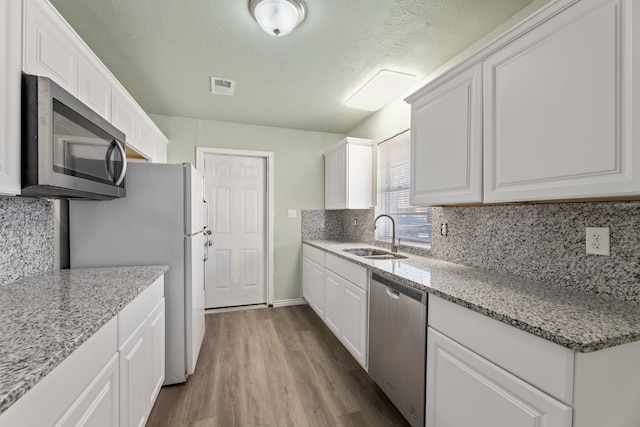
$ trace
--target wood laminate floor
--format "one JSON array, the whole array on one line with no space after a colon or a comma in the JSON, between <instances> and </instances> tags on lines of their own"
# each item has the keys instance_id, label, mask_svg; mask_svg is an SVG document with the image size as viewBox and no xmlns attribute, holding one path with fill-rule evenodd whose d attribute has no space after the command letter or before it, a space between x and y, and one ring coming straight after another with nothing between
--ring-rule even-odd
<instances>
[{"instance_id":1,"label":"wood laminate floor","mask_svg":"<svg viewBox=\"0 0 640 427\"><path fill-rule=\"evenodd\" d=\"M307 305L289 307L269 308L210 314L206 314L206 334L195 372L185 384L163 387L150 415L147 427L267 426L408 426L406 422L382 392L323 323Z\"/></svg>"}]
</instances>

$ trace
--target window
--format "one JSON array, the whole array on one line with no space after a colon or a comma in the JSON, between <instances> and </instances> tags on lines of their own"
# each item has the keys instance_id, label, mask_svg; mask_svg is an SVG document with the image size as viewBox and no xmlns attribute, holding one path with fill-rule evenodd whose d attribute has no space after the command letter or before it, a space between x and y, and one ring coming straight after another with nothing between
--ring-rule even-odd
<instances>
[{"instance_id":1,"label":"window","mask_svg":"<svg viewBox=\"0 0 640 427\"><path fill-rule=\"evenodd\" d=\"M414 207L409 205L410 197L410 132L407 131L378 145L378 185L376 215L389 214L394 218L396 225L396 237L407 243L431 243L431 207ZM387 219L380 219L377 224L375 238L385 240L390 240L392 235L391 221Z\"/></svg>"}]
</instances>

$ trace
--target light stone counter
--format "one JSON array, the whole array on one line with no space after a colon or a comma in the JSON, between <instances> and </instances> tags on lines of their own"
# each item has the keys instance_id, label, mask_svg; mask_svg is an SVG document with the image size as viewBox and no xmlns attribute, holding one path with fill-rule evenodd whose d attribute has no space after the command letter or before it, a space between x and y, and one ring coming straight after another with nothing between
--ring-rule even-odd
<instances>
[{"instance_id":1,"label":"light stone counter","mask_svg":"<svg viewBox=\"0 0 640 427\"><path fill-rule=\"evenodd\" d=\"M94 268L51 271L0 286L0 414L4 411L110 320L140 293L167 271L168 266L146 266L140 267Z\"/></svg>"},{"instance_id":2,"label":"light stone counter","mask_svg":"<svg viewBox=\"0 0 640 427\"><path fill-rule=\"evenodd\" d=\"M347 248L374 247L363 243L320 240L304 240L305 243L368 268L383 276L423 290L578 352L591 352L622 344L640 340L640 305L615 299L611 297L533 281L516 276L491 272L424 257L402 253L407 259L389 260L371 260L344 252Z\"/></svg>"}]
</instances>

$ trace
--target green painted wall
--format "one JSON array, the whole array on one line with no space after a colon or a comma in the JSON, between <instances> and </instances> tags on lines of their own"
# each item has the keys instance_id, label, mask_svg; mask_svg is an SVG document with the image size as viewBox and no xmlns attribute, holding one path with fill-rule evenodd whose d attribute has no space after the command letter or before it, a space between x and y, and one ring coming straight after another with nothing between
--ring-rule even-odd
<instances>
[{"instance_id":1,"label":"green painted wall","mask_svg":"<svg viewBox=\"0 0 640 427\"><path fill-rule=\"evenodd\" d=\"M154 115L150 115L155 122L171 142L168 146L168 163L189 162L195 165L196 159L196 147L212 147L274 152L274 265L275 301L301 298L301 272L300 268L301 244L301 232L300 209L324 209L324 165L323 152L342 139L345 135L339 134L315 132L224 122ZM289 209L298 209L298 219L288 219L286 215Z\"/></svg>"}]
</instances>

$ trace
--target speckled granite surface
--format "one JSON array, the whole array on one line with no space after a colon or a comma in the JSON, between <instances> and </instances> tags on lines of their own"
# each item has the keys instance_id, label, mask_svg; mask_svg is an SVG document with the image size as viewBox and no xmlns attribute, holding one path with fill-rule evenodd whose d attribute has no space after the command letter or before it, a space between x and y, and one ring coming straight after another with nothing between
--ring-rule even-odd
<instances>
[{"instance_id":1,"label":"speckled granite surface","mask_svg":"<svg viewBox=\"0 0 640 427\"><path fill-rule=\"evenodd\" d=\"M447 238L434 233L432 245L432 257L439 259L478 268L517 275L541 282L554 284L594 293L610 295L618 299L640 303L640 202L597 202L591 203L567 203L433 208L434 230L442 223L447 223L449 232ZM611 256L586 255L585 242L585 227L597 227L610 226L611 244Z\"/></svg>"},{"instance_id":2,"label":"speckled granite surface","mask_svg":"<svg viewBox=\"0 0 640 427\"><path fill-rule=\"evenodd\" d=\"M591 352L626 343L640 340L640 305L632 302L618 300L609 296L593 294L545 282L536 282L522 277L473 268L434 259L406 254L409 258L398 260L371 260L345 253L343 249L369 246L361 243L333 241L307 240L303 242L364 266L382 275L439 296L543 338L579 352Z\"/></svg>"},{"instance_id":3,"label":"speckled granite surface","mask_svg":"<svg viewBox=\"0 0 640 427\"><path fill-rule=\"evenodd\" d=\"M343 228L343 211L339 210L301 210L301 221L302 239L332 240L337 240L341 239L344 233Z\"/></svg>"},{"instance_id":4,"label":"speckled granite surface","mask_svg":"<svg viewBox=\"0 0 640 427\"><path fill-rule=\"evenodd\" d=\"M97 268L49 271L33 277L0 286L0 374L0 414L4 411L119 312L123 308L167 270L168 266L147 266L143 267Z\"/></svg>"},{"instance_id":5,"label":"speckled granite surface","mask_svg":"<svg viewBox=\"0 0 640 427\"><path fill-rule=\"evenodd\" d=\"M53 205L51 201L43 199L16 197L0 197L0 285L47 271L52 270L54 266L54 222Z\"/></svg>"}]
</instances>

